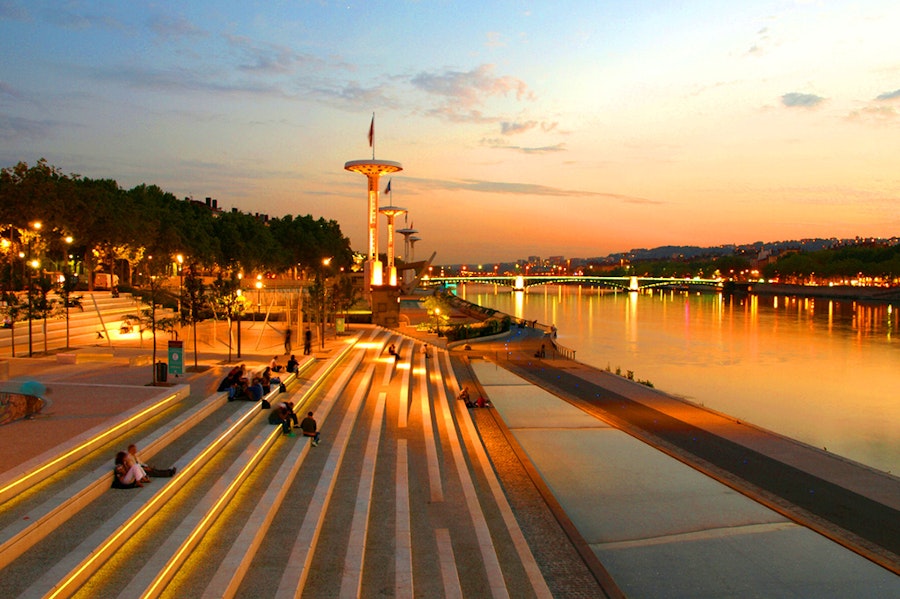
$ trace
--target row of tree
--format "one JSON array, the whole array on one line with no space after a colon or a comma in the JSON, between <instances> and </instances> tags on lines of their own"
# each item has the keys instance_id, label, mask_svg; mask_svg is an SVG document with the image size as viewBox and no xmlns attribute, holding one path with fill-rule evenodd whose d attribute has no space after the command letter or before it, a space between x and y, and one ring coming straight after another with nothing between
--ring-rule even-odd
<instances>
[{"instance_id":1,"label":"row of tree","mask_svg":"<svg viewBox=\"0 0 900 599\"><path fill-rule=\"evenodd\" d=\"M900 277L900 245L854 245L809 252L792 252L764 265L755 276L786 281L801 281L813 278L824 280L839 280L861 277L890 283ZM744 279L751 278L752 263L747 257L737 255L714 257L702 257L685 260L666 260L638 261L619 267L603 270L610 276L624 276L635 275L653 277L670 277L675 278L699 276L704 277L720 276L731 279Z\"/></svg>"},{"instance_id":2,"label":"row of tree","mask_svg":"<svg viewBox=\"0 0 900 599\"><path fill-rule=\"evenodd\" d=\"M335 269L352 266L353 253L337 222L309 216L287 216L271 219L238 211L220 212L200 202L182 200L154 185L141 184L131 189L123 189L112 179L92 179L73 174L67 175L42 159L32 166L22 162L0 171L0 224L5 258L0 283L6 289L24 289L27 284L27 263L38 257L62 273L65 266L82 271L91 289L94 283L94 272L101 270L117 275L124 284L137 284L172 264L176 255L206 272L241 272L296 273L301 270L314 271L328 257Z\"/></svg>"},{"instance_id":3,"label":"row of tree","mask_svg":"<svg viewBox=\"0 0 900 599\"><path fill-rule=\"evenodd\" d=\"M814 277L826 280L848 279L858 277L885 282L889 284L900 278L900 245L857 245L813 252L791 253L764 267L762 273L766 278L795 279L803 280Z\"/></svg>"}]
</instances>

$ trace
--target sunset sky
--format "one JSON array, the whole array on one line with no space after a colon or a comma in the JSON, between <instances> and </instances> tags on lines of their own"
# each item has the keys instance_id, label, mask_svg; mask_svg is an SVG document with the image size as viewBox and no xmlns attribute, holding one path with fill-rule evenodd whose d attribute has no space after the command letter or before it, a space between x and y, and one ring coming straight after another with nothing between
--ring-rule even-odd
<instances>
[{"instance_id":1,"label":"sunset sky","mask_svg":"<svg viewBox=\"0 0 900 599\"><path fill-rule=\"evenodd\" d=\"M711 245L804 238L900 235L900 1L880 1L480 1L235 1L151 2L0 0L0 167L44 158L65 172L116 180L123 188L150 182L180 197L215 197L221 207L272 215L309 214L337 220L357 251L366 251L366 179L343 169L345 161L372 157L366 134L375 112L375 157L402 163L405 169L392 177L393 203L410 209L409 223L419 230L418 258L437 252L437 263L507 261L532 255L586 257L661 245Z\"/></svg>"}]
</instances>

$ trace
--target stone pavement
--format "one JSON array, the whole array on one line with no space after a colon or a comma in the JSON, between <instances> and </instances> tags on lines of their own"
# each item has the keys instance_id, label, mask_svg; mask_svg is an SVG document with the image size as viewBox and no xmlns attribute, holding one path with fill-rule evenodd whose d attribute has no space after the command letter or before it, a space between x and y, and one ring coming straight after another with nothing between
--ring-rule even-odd
<instances>
[{"instance_id":1,"label":"stone pavement","mask_svg":"<svg viewBox=\"0 0 900 599\"><path fill-rule=\"evenodd\" d=\"M474 359L473 370L508 428L581 534L627 596L643 597L784 596L847 597L851 596L892 597L900 594L900 577L656 449L571 404L496 365Z\"/></svg>"},{"instance_id":2,"label":"stone pavement","mask_svg":"<svg viewBox=\"0 0 900 599\"><path fill-rule=\"evenodd\" d=\"M896 553L884 546L900 538L896 531L897 478L881 476L827 454L709 412L617 377L570 361L533 359L542 339L540 331L516 329L509 338L454 352L453 368L462 384L478 385L496 405L496 410L470 410L510 503L554 596L659 596L899 596ZM129 358L145 349L115 347L115 360L100 363L60 364L51 358L11 360L9 386L31 376L46 381L51 391L46 417L3 427L0 436L0 474L8 461L24 460L159 391L148 386L151 366L130 366ZM833 496L832 502L864 497L874 504L883 534L863 523L854 534L828 520L832 513L809 501L797 509L796 483L818 497ZM207 370L183 376L201 398L216 386L228 367L220 349L201 352L200 362ZM274 328L253 339L255 353L243 356L251 368L262 365L281 350L281 334ZM877 566L795 522L801 522L856 548L885 567ZM788 476L771 469L797 458ZM422 334L420 340L436 346L440 340ZM723 462L719 454L738 456ZM734 450L754 444L751 452ZM854 495L840 494L849 487ZM767 487L768 478L779 484Z\"/></svg>"}]
</instances>

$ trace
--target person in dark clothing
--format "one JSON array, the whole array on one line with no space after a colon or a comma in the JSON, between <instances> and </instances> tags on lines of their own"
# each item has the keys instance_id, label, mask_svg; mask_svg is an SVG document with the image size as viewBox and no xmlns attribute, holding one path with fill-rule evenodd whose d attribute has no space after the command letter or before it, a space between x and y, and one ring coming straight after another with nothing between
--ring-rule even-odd
<instances>
[{"instance_id":1,"label":"person in dark clothing","mask_svg":"<svg viewBox=\"0 0 900 599\"><path fill-rule=\"evenodd\" d=\"M312 336L311 329L307 328L304 333L304 355L310 355L311 351Z\"/></svg>"},{"instance_id":2,"label":"person in dark clothing","mask_svg":"<svg viewBox=\"0 0 900 599\"><path fill-rule=\"evenodd\" d=\"M288 327L285 332L284 345L284 351L285 355L290 354L292 347L292 331L290 327Z\"/></svg>"},{"instance_id":3,"label":"person in dark clothing","mask_svg":"<svg viewBox=\"0 0 900 599\"><path fill-rule=\"evenodd\" d=\"M291 373L296 373L298 369L299 363L296 359L294 355L291 355L287 363L286 368L286 372Z\"/></svg>"},{"instance_id":4,"label":"person in dark clothing","mask_svg":"<svg viewBox=\"0 0 900 599\"><path fill-rule=\"evenodd\" d=\"M317 423L313 416L313 412L308 412L308 415L301 421L300 426L304 436L311 437L311 443L313 447L318 446L320 439L320 435L317 429Z\"/></svg>"}]
</instances>

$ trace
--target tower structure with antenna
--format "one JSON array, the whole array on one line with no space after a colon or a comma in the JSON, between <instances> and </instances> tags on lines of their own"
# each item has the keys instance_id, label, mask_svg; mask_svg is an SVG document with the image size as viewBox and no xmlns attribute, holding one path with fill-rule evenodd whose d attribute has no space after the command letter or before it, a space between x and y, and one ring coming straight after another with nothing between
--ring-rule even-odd
<instances>
[{"instance_id":1,"label":"tower structure with antenna","mask_svg":"<svg viewBox=\"0 0 900 599\"><path fill-rule=\"evenodd\" d=\"M383 286L383 267L379 259L378 248L378 209L379 181L381 176L401 171L403 167L400 163L391 161L375 159L374 130L374 113L369 131L369 144L372 148L372 159L356 160L346 162L344 166L345 170L362 174L367 177L367 187L368 199L367 203L368 215L367 221L368 233L368 251L365 266L365 276L370 286Z\"/></svg>"}]
</instances>

